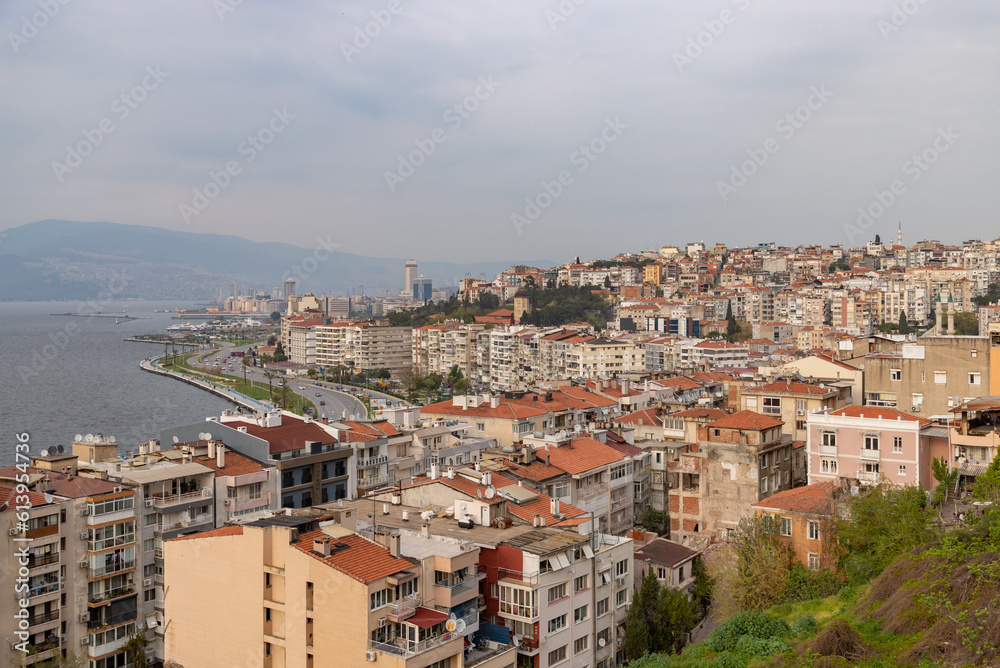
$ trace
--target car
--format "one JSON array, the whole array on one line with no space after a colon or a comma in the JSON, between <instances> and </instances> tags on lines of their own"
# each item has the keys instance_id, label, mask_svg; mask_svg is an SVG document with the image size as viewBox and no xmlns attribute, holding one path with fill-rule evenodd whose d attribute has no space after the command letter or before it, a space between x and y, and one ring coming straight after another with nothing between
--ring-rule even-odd
<instances>
[{"instance_id":1,"label":"car","mask_svg":"<svg viewBox=\"0 0 1000 668\"><path fill-rule=\"evenodd\" d=\"M318 392L316 393L315 394L316 397L320 397L322 396L321 393Z\"/></svg>"},{"instance_id":2,"label":"car","mask_svg":"<svg viewBox=\"0 0 1000 668\"><path fill-rule=\"evenodd\" d=\"M321 401L320 400L319 405L324 406L326 405L326 403L325 401Z\"/></svg>"},{"instance_id":3,"label":"car","mask_svg":"<svg viewBox=\"0 0 1000 668\"><path fill-rule=\"evenodd\" d=\"M307 389L303 386L298 386L297 390L304 390Z\"/></svg>"}]
</instances>

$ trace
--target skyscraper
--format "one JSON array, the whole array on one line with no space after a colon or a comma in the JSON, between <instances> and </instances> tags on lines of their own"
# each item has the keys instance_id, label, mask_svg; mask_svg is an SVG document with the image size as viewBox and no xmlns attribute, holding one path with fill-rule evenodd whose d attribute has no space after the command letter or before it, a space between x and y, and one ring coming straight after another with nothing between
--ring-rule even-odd
<instances>
[{"instance_id":1,"label":"skyscraper","mask_svg":"<svg viewBox=\"0 0 1000 668\"><path fill-rule=\"evenodd\" d=\"M414 297L413 287L415 281L418 277L418 266L415 259L410 259L405 263L404 270L404 285L403 292L410 297Z\"/></svg>"},{"instance_id":2,"label":"skyscraper","mask_svg":"<svg viewBox=\"0 0 1000 668\"><path fill-rule=\"evenodd\" d=\"M284 281L284 297L286 300L291 297L295 297L295 279L289 278Z\"/></svg>"}]
</instances>

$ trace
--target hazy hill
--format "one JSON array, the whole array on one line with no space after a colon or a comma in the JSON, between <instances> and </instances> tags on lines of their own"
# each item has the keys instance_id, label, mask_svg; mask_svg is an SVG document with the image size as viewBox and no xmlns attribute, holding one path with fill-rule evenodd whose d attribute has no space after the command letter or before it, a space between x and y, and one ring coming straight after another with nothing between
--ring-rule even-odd
<instances>
[{"instance_id":1,"label":"hazy hill","mask_svg":"<svg viewBox=\"0 0 1000 668\"><path fill-rule=\"evenodd\" d=\"M267 289L279 284L299 266L298 292L349 293L363 284L366 294L395 293L401 288L404 258L378 258L334 251L326 261L313 263L313 249L282 243L263 243L232 236L174 231L160 228L112 223L45 220L7 230L0 244L0 300L80 299L110 290L119 297L166 298L214 297L219 287L236 279L242 286L253 285ZM524 260L472 264L419 262L420 272L433 279L435 286L454 285L465 275L491 278L514 263ZM534 263L547 268L555 263L541 261Z\"/></svg>"}]
</instances>

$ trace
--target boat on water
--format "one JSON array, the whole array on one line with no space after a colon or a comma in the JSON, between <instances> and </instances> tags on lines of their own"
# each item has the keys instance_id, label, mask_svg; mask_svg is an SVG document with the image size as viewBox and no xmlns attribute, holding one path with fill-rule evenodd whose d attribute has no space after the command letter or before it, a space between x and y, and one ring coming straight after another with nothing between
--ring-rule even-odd
<instances>
[{"instance_id":1,"label":"boat on water","mask_svg":"<svg viewBox=\"0 0 1000 668\"><path fill-rule=\"evenodd\" d=\"M168 332L200 331L205 328L204 324L183 323L183 324L172 325L167 327Z\"/></svg>"}]
</instances>

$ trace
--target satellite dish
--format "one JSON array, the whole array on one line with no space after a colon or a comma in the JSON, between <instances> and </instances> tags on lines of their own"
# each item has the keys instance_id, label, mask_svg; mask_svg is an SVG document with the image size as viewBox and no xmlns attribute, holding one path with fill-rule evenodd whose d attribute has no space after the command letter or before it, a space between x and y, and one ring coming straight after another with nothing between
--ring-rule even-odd
<instances>
[{"instance_id":1,"label":"satellite dish","mask_svg":"<svg viewBox=\"0 0 1000 668\"><path fill-rule=\"evenodd\" d=\"M48 455L49 454L47 449L43 449L40 453L40 456L43 457L47 457Z\"/></svg>"},{"instance_id":2,"label":"satellite dish","mask_svg":"<svg viewBox=\"0 0 1000 668\"><path fill-rule=\"evenodd\" d=\"M598 639L598 645L603 648L606 644L606 640L602 637Z\"/></svg>"},{"instance_id":3,"label":"satellite dish","mask_svg":"<svg viewBox=\"0 0 1000 668\"><path fill-rule=\"evenodd\" d=\"M456 631L457 625L456 619L452 618L445 623L445 627L448 632L452 632Z\"/></svg>"},{"instance_id":4,"label":"satellite dish","mask_svg":"<svg viewBox=\"0 0 1000 668\"><path fill-rule=\"evenodd\" d=\"M212 440L212 435L210 432L206 432L205 434L205 438L204 440L208 441Z\"/></svg>"},{"instance_id":5,"label":"satellite dish","mask_svg":"<svg viewBox=\"0 0 1000 668\"><path fill-rule=\"evenodd\" d=\"M337 501L339 507L342 508L343 508L344 504L343 505L343 500L342 498L338 498Z\"/></svg>"},{"instance_id":6,"label":"satellite dish","mask_svg":"<svg viewBox=\"0 0 1000 668\"><path fill-rule=\"evenodd\" d=\"M64 446L60 444L61 445L57 445L57 452L59 453L63 453L65 450Z\"/></svg>"},{"instance_id":7,"label":"satellite dish","mask_svg":"<svg viewBox=\"0 0 1000 668\"><path fill-rule=\"evenodd\" d=\"M93 434L87 434L85 437L85 441L88 442L93 442L94 436L93 438Z\"/></svg>"},{"instance_id":8,"label":"satellite dish","mask_svg":"<svg viewBox=\"0 0 1000 668\"><path fill-rule=\"evenodd\" d=\"M485 493L485 497L488 501L489 500L494 498L496 494L495 488L491 486L486 489Z\"/></svg>"},{"instance_id":9,"label":"satellite dish","mask_svg":"<svg viewBox=\"0 0 1000 668\"><path fill-rule=\"evenodd\" d=\"M172 442L175 444L179 442L179 438L176 435L172 437Z\"/></svg>"},{"instance_id":10,"label":"satellite dish","mask_svg":"<svg viewBox=\"0 0 1000 668\"><path fill-rule=\"evenodd\" d=\"M198 435L198 439L201 440L207 440L205 432L200 432Z\"/></svg>"},{"instance_id":11,"label":"satellite dish","mask_svg":"<svg viewBox=\"0 0 1000 668\"><path fill-rule=\"evenodd\" d=\"M112 436L109 436L108 439L109 442L114 443L116 442L116 437Z\"/></svg>"},{"instance_id":12,"label":"satellite dish","mask_svg":"<svg viewBox=\"0 0 1000 668\"><path fill-rule=\"evenodd\" d=\"M82 442L83 440L83 436L80 434L76 434L75 439L73 439L77 442Z\"/></svg>"},{"instance_id":13,"label":"satellite dish","mask_svg":"<svg viewBox=\"0 0 1000 668\"><path fill-rule=\"evenodd\" d=\"M456 622L456 629L455 629L457 633L463 633L466 627L466 622L462 619L458 619Z\"/></svg>"},{"instance_id":14,"label":"satellite dish","mask_svg":"<svg viewBox=\"0 0 1000 668\"><path fill-rule=\"evenodd\" d=\"M47 492L44 496L46 504L51 504L53 501L53 495Z\"/></svg>"}]
</instances>

